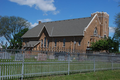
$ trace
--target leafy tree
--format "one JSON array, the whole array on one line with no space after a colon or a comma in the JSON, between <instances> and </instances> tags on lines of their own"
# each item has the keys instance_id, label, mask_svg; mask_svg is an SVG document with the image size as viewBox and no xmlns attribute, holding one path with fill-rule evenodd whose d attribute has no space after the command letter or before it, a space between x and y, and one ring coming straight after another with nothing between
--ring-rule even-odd
<instances>
[{"instance_id":1,"label":"leafy tree","mask_svg":"<svg viewBox=\"0 0 120 80\"><path fill-rule=\"evenodd\" d=\"M24 28L24 29L19 32L20 33L15 34L13 39L11 39L10 44L11 45L7 48L12 49L21 49L22 47L22 42L23 42L21 37L28 31L28 28Z\"/></svg>"},{"instance_id":2,"label":"leafy tree","mask_svg":"<svg viewBox=\"0 0 120 80\"><path fill-rule=\"evenodd\" d=\"M118 52L119 50L119 41L117 40L113 37L111 40L110 36L107 40L109 44L108 43L109 49L108 48L109 52Z\"/></svg>"},{"instance_id":3,"label":"leafy tree","mask_svg":"<svg viewBox=\"0 0 120 80\"><path fill-rule=\"evenodd\" d=\"M95 42L93 42L91 43L91 47L93 51L99 51L106 50L106 52L116 52L120 49L118 48L119 46L119 42L113 39L115 38L112 38L111 40L110 36L109 38L102 39Z\"/></svg>"},{"instance_id":4,"label":"leafy tree","mask_svg":"<svg viewBox=\"0 0 120 80\"><path fill-rule=\"evenodd\" d=\"M10 43L10 40L13 39L15 34L19 33L22 29L27 28L30 26L30 22L29 24L28 21L23 18L19 17L12 16L8 17L9 16L3 16L5 17L0 16L0 36L4 36L9 43Z\"/></svg>"},{"instance_id":5,"label":"leafy tree","mask_svg":"<svg viewBox=\"0 0 120 80\"><path fill-rule=\"evenodd\" d=\"M116 13L115 20L115 24L118 26L116 27L120 29L120 13L118 13L117 15Z\"/></svg>"},{"instance_id":6,"label":"leafy tree","mask_svg":"<svg viewBox=\"0 0 120 80\"><path fill-rule=\"evenodd\" d=\"M120 44L119 40L120 42L120 13L118 13L115 17L115 23L117 27L116 27L114 35L114 39L118 41L119 43Z\"/></svg>"},{"instance_id":7,"label":"leafy tree","mask_svg":"<svg viewBox=\"0 0 120 80\"><path fill-rule=\"evenodd\" d=\"M91 45L91 47L93 51L97 51L106 50L107 46L106 45L108 44L106 40L100 39L102 40L95 41L97 42L92 42Z\"/></svg>"}]
</instances>

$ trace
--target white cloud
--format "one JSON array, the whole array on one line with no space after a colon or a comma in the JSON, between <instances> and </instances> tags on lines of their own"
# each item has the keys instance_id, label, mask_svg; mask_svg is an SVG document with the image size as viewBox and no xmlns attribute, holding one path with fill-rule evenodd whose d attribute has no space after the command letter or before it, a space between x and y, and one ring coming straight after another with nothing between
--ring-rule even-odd
<instances>
[{"instance_id":1,"label":"white cloud","mask_svg":"<svg viewBox=\"0 0 120 80\"><path fill-rule=\"evenodd\" d=\"M29 27L30 29L36 26L37 25L39 24L37 23L33 23L35 24L30 23L31 26Z\"/></svg>"},{"instance_id":2,"label":"white cloud","mask_svg":"<svg viewBox=\"0 0 120 80\"><path fill-rule=\"evenodd\" d=\"M54 11L52 12L56 11L56 8L53 3L55 1L53 0L9 0L9 1L17 3L20 5L26 5L32 7L36 6L34 7L37 9L39 9L45 12L50 11ZM55 14L59 13L58 10Z\"/></svg>"},{"instance_id":3,"label":"white cloud","mask_svg":"<svg viewBox=\"0 0 120 80\"><path fill-rule=\"evenodd\" d=\"M48 22L53 20L50 19L39 19L41 20L37 20L43 22Z\"/></svg>"},{"instance_id":4,"label":"white cloud","mask_svg":"<svg viewBox=\"0 0 120 80\"><path fill-rule=\"evenodd\" d=\"M42 15L46 16L49 14L45 13Z\"/></svg>"},{"instance_id":5,"label":"white cloud","mask_svg":"<svg viewBox=\"0 0 120 80\"><path fill-rule=\"evenodd\" d=\"M38 21L44 22L48 22L53 20L51 19L41 19L36 21L40 22ZM30 29L38 25L38 23L33 23L35 24L30 23L31 26L28 28Z\"/></svg>"},{"instance_id":6,"label":"white cloud","mask_svg":"<svg viewBox=\"0 0 120 80\"><path fill-rule=\"evenodd\" d=\"M55 15L61 12L57 11L54 11L53 14Z\"/></svg>"},{"instance_id":7,"label":"white cloud","mask_svg":"<svg viewBox=\"0 0 120 80\"><path fill-rule=\"evenodd\" d=\"M114 33L115 31L115 27L109 27L109 33Z\"/></svg>"}]
</instances>

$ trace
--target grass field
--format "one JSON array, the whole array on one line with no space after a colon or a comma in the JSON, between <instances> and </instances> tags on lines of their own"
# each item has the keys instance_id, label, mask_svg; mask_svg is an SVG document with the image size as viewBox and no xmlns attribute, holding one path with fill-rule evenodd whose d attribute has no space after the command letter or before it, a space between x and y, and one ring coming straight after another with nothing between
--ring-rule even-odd
<instances>
[{"instance_id":1,"label":"grass field","mask_svg":"<svg viewBox=\"0 0 120 80\"><path fill-rule=\"evenodd\" d=\"M43 77L33 78L28 78L23 80L120 80L120 70L109 70L107 71L100 71L94 72L80 73L68 75L64 75L52 76Z\"/></svg>"}]
</instances>

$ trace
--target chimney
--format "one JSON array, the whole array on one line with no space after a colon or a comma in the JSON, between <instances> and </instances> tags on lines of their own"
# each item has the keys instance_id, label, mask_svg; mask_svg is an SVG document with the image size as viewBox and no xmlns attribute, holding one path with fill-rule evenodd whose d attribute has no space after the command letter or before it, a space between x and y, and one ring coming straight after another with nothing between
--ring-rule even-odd
<instances>
[{"instance_id":1,"label":"chimney","mask_svg":"<svg viewBox=\"0 0 120 80\"><path fill-rule=\"evenodd\" d=\"M38 26L41 22L40 20L38 23Z\"/></svg>"}]
</instances>

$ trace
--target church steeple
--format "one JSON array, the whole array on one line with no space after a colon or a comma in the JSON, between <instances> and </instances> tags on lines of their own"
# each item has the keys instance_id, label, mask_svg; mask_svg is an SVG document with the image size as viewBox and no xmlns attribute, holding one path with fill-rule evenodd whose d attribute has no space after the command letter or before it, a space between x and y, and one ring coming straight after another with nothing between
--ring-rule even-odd
<instances>
[{"instance_id":1,"label":"church steeple","mask_svg":"<svg viewBox=\"0 0 120 80\"><path fill-rule=\"evenodd\" d=\"M109 35L109 14L108 14L105 12L96 12L91 14L92 18L96 13L99 19L100 23L101 26L100 27L100 36L104 37L104 36L108 37Z\"/></svg>"}]
</instances>

